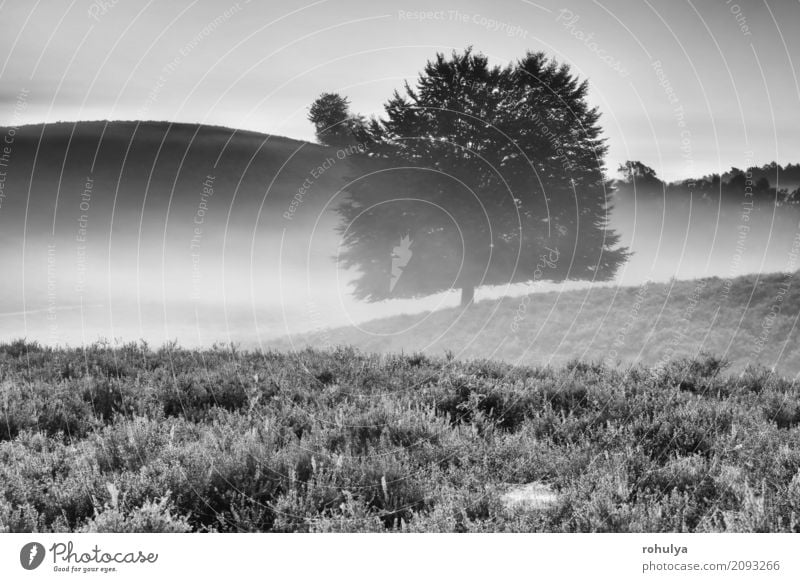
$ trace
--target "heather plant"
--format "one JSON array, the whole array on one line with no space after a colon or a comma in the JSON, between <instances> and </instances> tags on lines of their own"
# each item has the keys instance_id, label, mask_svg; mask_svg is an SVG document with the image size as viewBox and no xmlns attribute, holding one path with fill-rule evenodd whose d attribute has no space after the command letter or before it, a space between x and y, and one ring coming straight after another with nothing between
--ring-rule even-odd
<instances>
[{"instance_id":1,"label":"heather plant","mask_svg":"<svg viewBox=\"0 0 800 582\"><path fill-rule=\"evenodd\" d=\"M800 398L794 382L758 366L728 375L725 361L708 354L669 361L658 367L634 366L624 370L574 359L563 366L528 367L484 360L462 361L454 357L366 354L350 348L289 353L239 351L225 345L202 351L131 344L115 349L103 343L79 349L52 349L17 341L0 349L0 531L241 532L467 531L800 531ZM558 501L546 507L510 507L503 501L510 488L532 483L548 489Z\"/></svg>"}]
</instances>

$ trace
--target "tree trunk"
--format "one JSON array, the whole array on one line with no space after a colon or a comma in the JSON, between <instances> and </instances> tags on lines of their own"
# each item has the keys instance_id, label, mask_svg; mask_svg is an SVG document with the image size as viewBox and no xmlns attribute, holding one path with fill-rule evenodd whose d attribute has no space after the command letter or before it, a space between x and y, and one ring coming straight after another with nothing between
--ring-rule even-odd
<instances>
[{"instance_id":1,"label":"tree trunk","mask_svg":"<svg viewBox=\"0 0 800 582\"><path fill-rule=\"evenodd\" d=\"M461 291L461 306L466 307L474 301L474 294L475 290L474 286L464 286Z\"/></svg>"}]
</instances>

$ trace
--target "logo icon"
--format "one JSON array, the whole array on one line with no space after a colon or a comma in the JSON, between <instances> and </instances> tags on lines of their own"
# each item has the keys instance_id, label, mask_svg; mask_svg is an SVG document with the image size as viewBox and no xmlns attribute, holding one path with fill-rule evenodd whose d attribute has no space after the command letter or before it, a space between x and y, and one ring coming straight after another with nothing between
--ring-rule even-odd
<instances>
[{"instance_id":1,"label":"logo icon","mask_svg":"<svg viewBox=\"0 0 800 582\"><path fill-rule=\"evenodd\" d=\"M402 237L398 246L393 247L391 268L390 293L393 291L403 271L410 260L413 254L411 247L413 243L410 238L410 235L407 234Z\"/></svg>"},{"instance_id":2,"label":"logo icon","mask_svg":"<svg viewBox=\"0 0 800 582\"><path fill-rule=\"evenodd\" d=\"M23 568L27 570L33 570L40 566L45 557L45 549L42 544L35 542L30 542L23 546L20 552L20 562Z\"/></svg>"}]
</instances>

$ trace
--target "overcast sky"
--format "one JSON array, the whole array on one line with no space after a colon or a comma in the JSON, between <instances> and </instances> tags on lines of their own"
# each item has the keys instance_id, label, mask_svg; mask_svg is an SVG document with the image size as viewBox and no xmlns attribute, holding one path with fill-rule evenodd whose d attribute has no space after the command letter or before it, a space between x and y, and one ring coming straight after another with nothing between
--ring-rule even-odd
<instances>
[{"instance_id":1,"label":"overcast sky","mask_svg":"<svg viewBox=\"0 0 800 582\"><path fill-rule=\"evenodd\" d=\"M610 145L609 170L625 159L640 159L669 179L695 176L753 163L800 161L800 87L796 68L800 62L800 5L797 1L715 0L619 0L455 1L322 0L315 2L271 2L89 0L0 3L0 122L4 125L62 120L147 119L217 124L312 140L313 131L306 119L307 107L323 90L349 95L355 112L377 114L394 89L415 76L436 51L460 50L470 45L502 65L531 50L543 50L568 63L591 83L591 101L603 111L602 122Z\"/></svg>"}]
</instances>

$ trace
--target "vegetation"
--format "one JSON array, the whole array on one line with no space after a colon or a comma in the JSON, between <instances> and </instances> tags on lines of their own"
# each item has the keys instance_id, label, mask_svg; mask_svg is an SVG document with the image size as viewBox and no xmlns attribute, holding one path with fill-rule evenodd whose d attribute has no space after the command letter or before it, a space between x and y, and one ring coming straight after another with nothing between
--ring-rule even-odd
<instances>
[{"instance_id":1,"label":"vegetation","mask_svg":"<svg viewBox=\"0 0 800 582\"><path fill-rule=\"evenodd\" d=\"M489 66L488 58L469 49L446 58L442 53L427 63L413 88L406 83L404 94L396 92L385 105L385 118L354 124L354 137L367 151L357 156L364 172L348 186L348 198L337 208L342 216L343 251L339 258L345 267L357 269L361 275L353 282L356 297L370 301L392 298L425 296L453 288L462 289L462 305L470 304L477 286L545 280L610 280L629 254L617 245L620 237L607 227L609 186L604 176L604 159L607 149L601 134L598 110L587 105L588 83L577 78L568 66L533 51L507 67ZM411 242L401 266L389 259L404 240ZM346 120L348 110L340 108L330 121ZM347 104L343 97L336 96L338 104Z\"/></svg>"},{"instance_id":2,"label":"vegetation","mask_svg":"<svg viewBox=\"0 0 800 582\"><path fill-rule=\"evenodd\" d=\"M334 147L341 147L355 142L353 136L359 126L365 122L359 117L351 115L349 111L349 100L334 93L322 93L314 102L309 109L308 119L315 127L315 133L318 140L321 144Z\"/></svg>"},{"instance_id":3,"label":"vegetation","mask_svg":"<svg viewBox=\"0 0 800 582\"><path fill-rule=\"evenodd\" d=\"M244 353L218 347L204 352L130 345L114 350L100 343L83 349L51 349L20 341L0 346L0 531L275 531L795 531L800 531L800 399L796 385L764 369L752 368L740 376L726 377L723 362L711 356L671 362L655 370L637 366L624 371L574 361L563 367L518 367L491 361L464 361L420 355L367 355L343 347L330 352ZM503 503L503 494L512 484L539 483L554 490L557 502L546 507L511 508Z\"/></svg>"},{"instance_id":4,"label":"vegetation","mask_svg":"<svg viewBox=\"0 0 800 582\"><path fill-rule=\"evenodd\" d=\"M640 161L628 161L617 168L621 178L613 183L617 197L669 198L671 202L684 202L691 196L704 201L714 203L733 203L739 205L745 202L766 206L800 206L800 164L790 164L783 166L774 162L760 166L752 166L744 170L734 167L722 175L713 174L697 178L690 178L668 183L659 179L655 171Z\"/></svg>"},{"instance_id":5,"label":"vegetation","mask_svg":"<svg viewBox=\"0 0 800 582\"><path fill-rule=\"evenodd\" d=\"M649 282L636 287L597 287L564 291L541 292L523 296L479 301L467 312L457 307L422 313L382 318L354 326L331 329L272 342L272 347L279 349L320 344L322 339L330 345L352 345L364 351L386 353L425 351L428 355L439 355L450 349L460 358L491 357L515 364L534 365L564 365L572 359L626 366L632 363L655 366L671 359L690 357L704 350L729 360L733 372L740 373L751 363L775 369L779 373L793 376L800 373L800 288L796 273L752 275L729 279L714 277L690 281Z\"/></svg>"}]
</instances>

